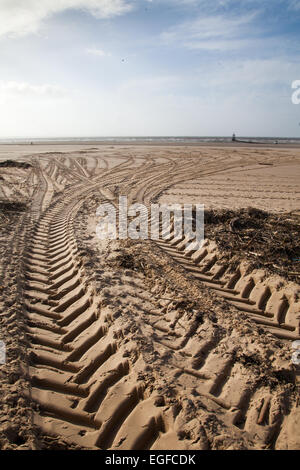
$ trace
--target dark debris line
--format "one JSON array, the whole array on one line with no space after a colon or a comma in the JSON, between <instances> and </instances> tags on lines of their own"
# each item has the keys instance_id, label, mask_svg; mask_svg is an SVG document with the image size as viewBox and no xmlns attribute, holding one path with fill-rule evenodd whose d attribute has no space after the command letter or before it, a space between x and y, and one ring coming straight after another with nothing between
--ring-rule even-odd
<instances>
[{"instance_id":1,"label":"dark debris line","mask_svg":"<svg viewBox=\"0 0 300 470\"><path fill-rule=\"evenodd\" d=\"M216 242L221 253L222 260L233 260L236 266L244 259L251 263L251 269L265 269L271 273L280 275L291 281L299 282L300 272L300 244L299 240L300 226L300 219L298 214L273 214L254 208L249 208L236 211L230 210L210 210L205 212L205 237Z\"/></svg>"}]
</instances>

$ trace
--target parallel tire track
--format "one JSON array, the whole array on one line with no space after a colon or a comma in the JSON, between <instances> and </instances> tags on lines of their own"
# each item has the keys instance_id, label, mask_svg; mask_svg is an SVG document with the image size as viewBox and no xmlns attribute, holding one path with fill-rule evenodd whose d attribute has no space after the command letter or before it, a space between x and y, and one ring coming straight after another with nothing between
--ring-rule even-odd
<instances>
[{"instance_id":1,"label":"parallel tire track","mask_svg":"<svg viewBox=\"0 0 300 470\"><path fill-rule=\"evenodd\" d=\"M246 266L242 263L233 272L229 263L221 263L216 243L206 239L202 247L193 249L193 243L185 236L176 237L173 226L167 239L161 239L155 242L164 252L182 266L187 272L210 288L249 317L256 323L261 325L278 338L291 341L300 339L300 302L299 298L300 288L296 285L288 285L281 279L275 280L267 276L263 270L257 270L249 273ZM142 215L148 218L149 228L151 223L150 210L151 200L162 190L163 178L157 177L159 184L155 187L155 179L151 180L150 188L146 181L143 187L143 198L139 201L145 204L146 209ZM144 196L149 190L148 197ZM163 235L160 230L160 238Z\"/></svg>"},{"instance_id":2,"label":"parallel tire track","mask_svg":"<svg viewBox=\"0 0 300 470\"><path fill-rule=\"evenodd\" d=\"M137 387L137 371L138 357L126 359L122 337L115 330L109 319L102 315L99 300L90 286L78 254L72 226L74 214L78 206L70 196L56 203L47 210L36 224L24 257L24 262L26 281L24 292L27 315L27 330L32 344L30 374L32 382L32 399L38 403L41 412L35 414L35 423L47 434L59 435L68 441L86 447L106 449L123 445L127 448L145 448L156 440L164 430L163 420L152 398L147 396L142 386ZM139 423L132 430L132 422ZM147 408L147 415L143 414Z\"/></svg>"},{"instance_id":3,"label":"parallel tire track","mask_svg":"<svg viewBox=\"0 0 300 470\"><path fill-rule=\"evenodd\" d=\"M220 262L217 248L214 242L206 240L201 248L197 250L189 250L188 240L183 237L176 238L173 231L168 240L162 240L157 243L161 249L183 267L187 272L200 281L248 316L255 322L263 326L275 336L285 340L295 340L300 339L300 324L299 320L300 304L298 299L299 289L295 284L294 288L285 286L280 280L276 281L268 276L261 270L248 273L246 267L242 264L232 272L230 265Z\"/></svg>"},{"instance_id":4,"label":"parallel tire track","mask_svg":"<svg viewBox=\"0 0 300 470\"><path fill-rule=\"evenodd\" d=\"M125 189L132 172L128 166L134 160L130 159L90 180L88 189L82 171L77 180L83 180L45 210L35 225L24 256L25 285L24 292L27 317L27 331L32 343L30 373L32 384L32 399L40 406L34 417L35 423L47 434L61 437L67 441L85 447L104 449L135 449L168 448L169 422L164 412L155 405L155 400L136 378L143 367L137 353L127 357L123 333L116 330L111 319L103 313L99 299L89 281L80 257L73 231L73 220L84 198L97 188L107 188L123 181ZM174 353L174 381L188 381L193 384L197 393L222 411L237 428L254 433L261 432L264 423L265 441L279 428L282 417L277 396L255 393L255 377L249 377L242 365L235 362L234 353L221 356L216 350L224 341L205 325L199 325L185 313L177 315L171 305L163 312L152 312L148 320L156 334L156 341ZM215 245L208 241L200 250L187 252L184 238L175 239L174 231L168 240L158 242L160 248L183 266L186 270L277 336L288 340L299 338L299 322L295 319L299 306L292 294L274 286L262 274L246 275L242 266L234 273L229 273L229 267L219 264ZM145 201L148 208L152 198L165 188L171 178L182 182L181 167L173 162L168 170L165 164L147 168L134 169L135 177L140 178L135 189L127 187L132 201ZM187 359L184 367L176 365L176 353L184 353ZM188 168L194 163L190 161L183 165ZM70 173L75 177L75 164ZM132 350L137 351L136 345L132 344ZM193 172L190 168L189 179ZM46 202L42 199L43 209Z\"/></svg>"}]
</instances>

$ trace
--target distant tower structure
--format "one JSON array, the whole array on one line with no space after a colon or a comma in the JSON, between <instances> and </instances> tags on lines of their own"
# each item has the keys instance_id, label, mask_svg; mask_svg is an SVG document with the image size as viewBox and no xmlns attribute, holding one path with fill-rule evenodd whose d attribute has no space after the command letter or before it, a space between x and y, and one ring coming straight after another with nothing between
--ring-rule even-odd
<instances>
[{"instance_id":1,"label":"distant tower structure","mask_svg":"<svg viewBox=\"0 0 300 470\"><path fill-rule=\"evenodd\" d=\"M232 136L232 141L236 141L236 136L234 132Z\"/></svg>"}]
</instances>

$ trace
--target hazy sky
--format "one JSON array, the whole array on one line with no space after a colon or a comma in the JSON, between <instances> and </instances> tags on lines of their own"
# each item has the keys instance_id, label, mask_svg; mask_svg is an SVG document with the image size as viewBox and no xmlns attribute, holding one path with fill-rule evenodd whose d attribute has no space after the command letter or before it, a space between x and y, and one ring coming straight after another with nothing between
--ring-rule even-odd
<instances>
[{"instance_id":1,"label":"hazy sky","mask_svg":"<svg viewBox=\"0 0 300 470\"><path fill-rule=\"evenodd\" d=\"M262 136L300 136L300 106L292 103L292 82L300 79L300 0L17 0L0 0L0 137L12 137L164 135L230 135L235 131L237 135Z\"/></svg>"}]
</instances>

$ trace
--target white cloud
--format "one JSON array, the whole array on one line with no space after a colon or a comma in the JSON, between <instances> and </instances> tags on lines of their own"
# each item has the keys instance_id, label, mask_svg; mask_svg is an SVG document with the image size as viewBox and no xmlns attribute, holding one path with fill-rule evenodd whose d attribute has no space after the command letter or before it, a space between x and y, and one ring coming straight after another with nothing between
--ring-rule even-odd
<instances>
[{"instance_id":1,"label":"white cloud","mask_svg":"<svg viewBox=\"0 0 300 470\"><path fill-rule=\"evenodd\" d=\"M36 33L40 28L45 19L57 13L72 9L87 11L95 17L100 19L107 18L123 14L131 10L133 5L126 0L0 0L0 36L9 35L14 36L23 35L31 33Z\"/></svg>"},{"instance_id":2,"label":"white cloud","mask_svg":"<svg viewBox=\"0 0 300 470\"><path fill-rule=\"evenodd\" d=\"M168 91L172 87L178 85L181 81L180 76L171 75L166 76L159 76L143 77L129 80L125 82L120 85L117 91L122 95L122 93L132 93L136 94L141 92L152 93L152 92L159 93Z\"/></svg>"},{"instance_id":3,"label":"white cloud","mask_svg":"<svg viewBox=\"0 0 300 470\"><path fill-rule=\"evenodd\" d=\"M292 10L300 10L300 1L298 0L290 0L289 4L289 8Z\"/></svg>"},{"instance_id":4,"label":"white cloud","mask_svg":"<svg viewBox=\"0 0 300 470\"><path fill-rule=\"evenodd\" d=\"M226 89L228 93L236 95L245 91L251 92L260 89L265 93L274 86L283 86L290 88L292 81L298 77L299 73L299 66L297 61L292 61L283 57L275 59L250 59L235 61L227 61L223 63L204 67L198 70L198 75L201 79L201 83L203 87Z\"/></svg>"},{"instance_id":5,"label":"white cloud","mask_svg":"<svg viewBox=\"0 0 300 470\"><path fill-rule=\"evenodd\" d=\"M238 6L248 8L255 7L264 8L270 4L270 0L145 0L149 2L154 2L160 4L167 4L175 6L181 5L182 6L191 6L200 7L206 9L210 11L215 11L232 6L237 8ZM300 10L300 0L271 0L274 7L282 5L291 9Z\"/></svg>"},{"instance_id":6,"label":"white cloud","mask_svg":"<svg viewBox=\"0 0 300 470\"><path fill-rule=\"evenodd\" d=\"M168 85L177 84L177 76L145 77L137 83L125 83L123 87L109 91L101 90L95 94L93 89L71 92L65 100L47 99L46 105L44 99L32 99L32 94L28 99L15 93L15 98L3 103L0 107L1 128L0 133L2 137L14 136L35 137L57 136L142 135L232 135L233 130L239 135L291 135L299 135L299 106L292 105L291 100L292 89L288 83L288 96L283 99L279 95L261 93L255 98L255 83L253 91L249 84L256 75L252 67L257 66L260 81L267 82L268 74L280 75L280 63L260 63L246 64L240 71L238 64L228 67L218 78L212 70L204 78L210 80L216 78L215 84L219 89L215 95L213 86L211 95L207 90L194 94L178 93ZM227 83L231 80L235 80L232 89L228 90ZM263 76L265 65L268 72ZM287 64L281 63L281 69Z\"/></svg>"},{"instance_id":7,"label":"white cloud","mask_svg":"<svg viewBox=\"0 0 300 470\"><path fill-rule=\"evenodd\" d=\"M112 53L106 52L104 50L94 47L91 48L87 48L86 51L87 54L92 55L99 57L110 57Z\"/></svg>"},{"instance_id":8,"label":"white cloud","mask_svg":"<svg viewBox=\"0 0 300 470\"><path fill-rule=\"evenodd\" d=\"M179 43L190 49L224 50L237 49L246 44L246 38L244 38L247 33L247 26L250 25L260 12L256 11L245 15L233 18L228 18L221 15L213 16L200 17L193 20L182 23L164 32L161 37L164 43L169 44L173 42Z\"/></svg>"},{"instance_id":9,"label":"white cloud","mask_svg":"<svg viewBox=\"0 0 300 470\"><path fill-rule=\"evenodd\" d=\"M5 94L22 95L32 95L44 97L61 97L65 95L66 91L62 87L54 85L49 84L37 85L32 85L26 82L7 81L5 82L0 82L0 91Z\"/></svg>"}]
</instances>

